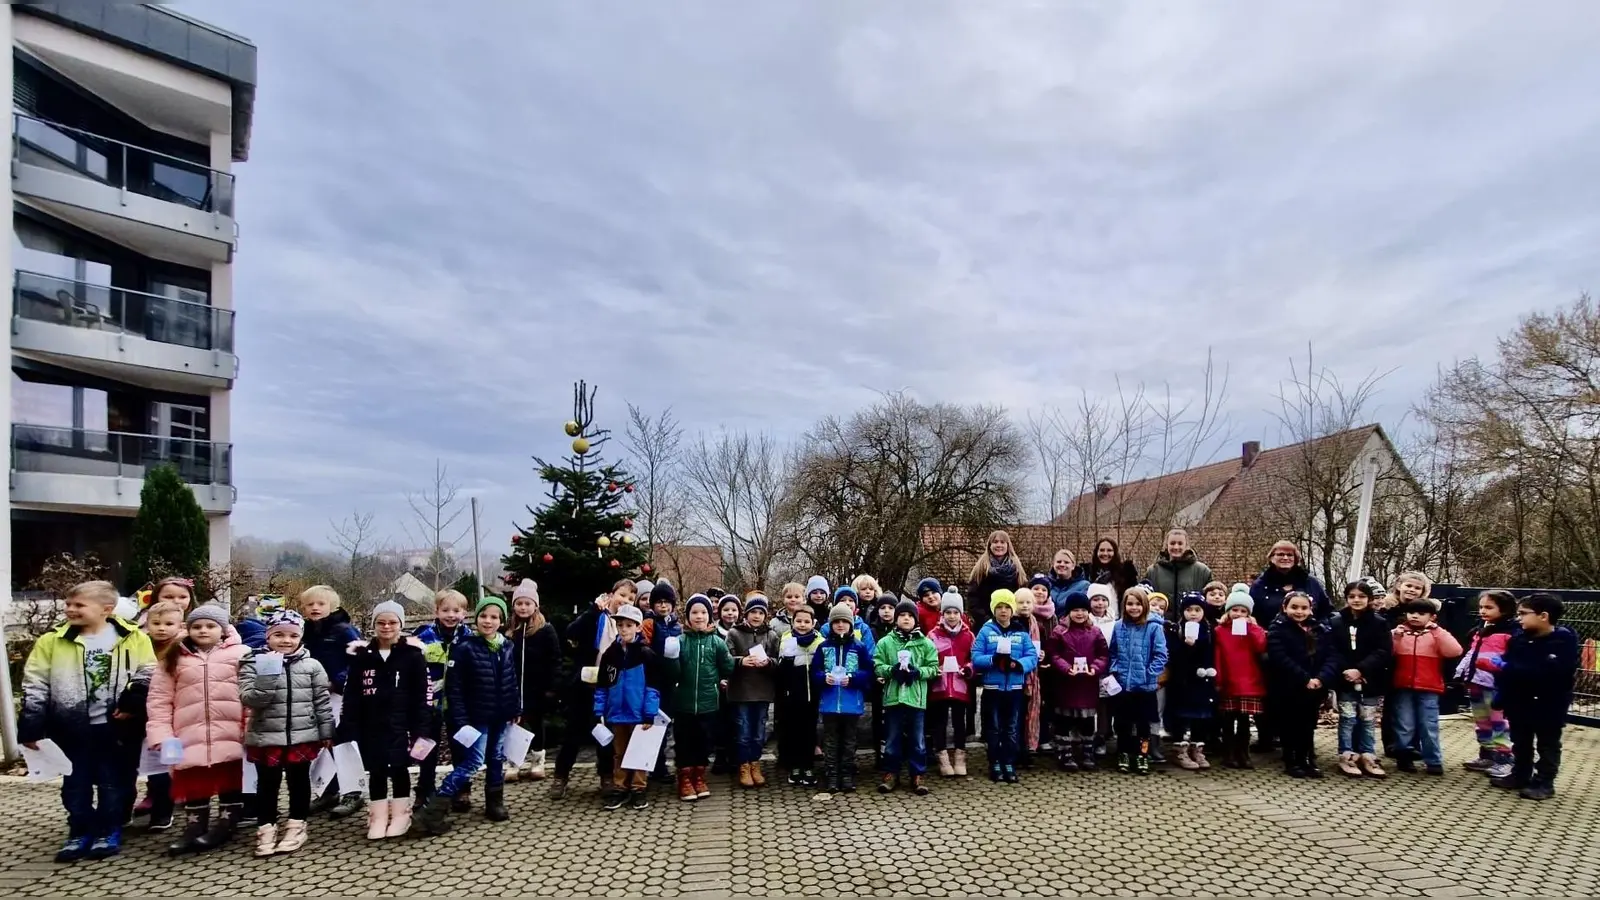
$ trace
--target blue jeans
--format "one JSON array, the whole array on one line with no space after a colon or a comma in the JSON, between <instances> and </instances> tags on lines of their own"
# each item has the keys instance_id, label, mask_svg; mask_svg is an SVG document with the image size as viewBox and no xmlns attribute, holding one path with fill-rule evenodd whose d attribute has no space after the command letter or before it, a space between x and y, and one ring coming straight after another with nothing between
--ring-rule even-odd
<instances>
[{"instance_id":1,"label":"blue jeans","mask_svg":"<svg viewBox=\"0 0 1600 900\"><path fill-rule=\"evenodd\" d=\"M1020 740L1021 711L1026 700L1022 690L1009 691L985 689L983 693L984 727L991 766L1015 766Z\"/></svg>"},{"instance_id":2,"label":"blue jeans","mask_svg":"<svg viewBox=\"0 0 1600 900\"><path fill-rule=\"evenodd\" d=\"M1340 690L1336 693L1339 716L1338 753L1371 754L1375 752L1374 729L1382 699L1353 691Z\"/></svg>"},{"instance_id":3,"label":"blue jeans","mask_svg":"<svg viewBox=\"0 0 1600 900\"><path fill-rule=\"evenodd\" d=\"M737 760L740 764L757 762L761 759L765 743L768 712L768 704L764 702L750 702L742 701L733 703L735 726Z\"/></svg>"},{"instance_id":4,"label":"blue jeans","mask_svg":"<svg viewBox=\"0 0 1600 900\"><path fill-rule=\"evenodd\" d=\"M1401 751L1408 753L1419 744L1422 761L1429 766L1439 766L1443 763L1439 735L1439 694L1409 690L1395 690L1388 699L1393 708L1396 742Z\"/></svg>"},{"instance_id":5,"label":"blue jeans","mask_svg":"<svg viewBox=\"0 0 1600 900\"><path fill-rule=\"evenodd\" d=\"M885 708L886 747L882 760L882 772L897 775L902 761L906 764L911 774L916 777L926 772L926 737L924 727L925 710L905 705L894 705Z\"/></svg>"},{"instance_id":6,"label":"blue jeans","mask_svg":"<svg viewBox=\"0 0 1600 900\"><path fill-rule=\"evenodd\" d=\"M126 758L129 753L110 724L91 725L80 740L56 738L57 743L72 763L74 773L62 779L61 798L68 815L69 832L74 837L100 838L119 833L135 789L136 765L130 766Z\"/></svg>"},{"instance_id":7,"label":"blue jeans","mask_svg":"<svg viewBox=\"0 0 1600 900\"><path fill-rule=\"evenodd\" d=\"M487 763L487 770L485 787L489 789L498 788L504 785L504 761L503 742L509 723L499 723L489 727L470 747L453 743L453 750L465 751L454 760L454 766L438 789L438 795L449 798L453 798L466 791L474 774Z\"/></svg>"}]
</instances>

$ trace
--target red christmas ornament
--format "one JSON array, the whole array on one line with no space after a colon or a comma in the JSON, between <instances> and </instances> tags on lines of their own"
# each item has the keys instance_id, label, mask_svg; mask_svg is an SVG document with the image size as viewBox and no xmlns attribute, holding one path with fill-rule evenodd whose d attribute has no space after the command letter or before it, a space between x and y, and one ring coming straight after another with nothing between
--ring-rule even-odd
<instances>
[{"instance_id":1,"label":"red christmas ornament","mask_svg":"<svg viewBox=\"0 0 1600 900\"><path fill-rule=\"evenodd\" d=\"M650 574L652 568L649 564L645 564L641 566L641 572L644 574Z\"/></svg>"},{"instance_id":2,"label":"red christmas ornament","mask_svg":"<svg viewBox=\"0 0 1600 900\"><path fill-rule=\"evenodd\" d=\"M626 529L631 529L634 524L633 520L630 518L625 518L623 524Z\"/></svg>"},{"instance_id":3,"label":"red christmas ornament","mask_svg":"<svg viewBox=\"0 0 1600 900\"><path fill-rule=\"evenodd\" d=\"M512 544L520 544L522 537L520 534L514 534L511 538Z\"/></svg>"},{"instance_id":4,"label":"red christmas ornament","mask_svg":"<svg viewBox=\"0 0 1600 900\"><path fill-rule=\"evenodd\" d=\"M618 485L614 482L610 482L607 487L608 492L613 492L617 491Z\"/></svg>"},{"instance_id":5,"label":"red christmas ornament","mask_svg":"<svg viewBox=\"0 0 1600 900\"><path fill-rule=\"evenodd\" d=\"M609 564L611 568L620 568L620 561L616 559L612 559Z\"/></svg>"},{"instance_id":6,"label":"red christmas ornament","mask_svg":"<svg viewBox=\"0 0 1600 900\"><path fill-rule=\"evenodd\" d=\"M543 555L542 559L545 564L549 564L552 563L554 558L553 555L547 552Z\"/></svg>"},{"instance_id":7,"label":"red christmas ornament","mask_svg":"<svg viewBox=\"0 0 1600 900\"><path fill-rule=\"evenodd\" d=\"M634 484L629 484L624 487L626 492L631 493L634 491Z\"/></svg>"}]
</instances>

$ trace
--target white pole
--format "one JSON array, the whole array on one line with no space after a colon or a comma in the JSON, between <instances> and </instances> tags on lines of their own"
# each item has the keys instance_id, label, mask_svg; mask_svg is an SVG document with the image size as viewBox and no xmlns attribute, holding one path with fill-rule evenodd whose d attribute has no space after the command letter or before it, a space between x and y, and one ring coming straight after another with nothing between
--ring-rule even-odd
<instances>
[{"instance_id":1,"label":"white pole","mask_svg":"<svg viewBox=\"0 0 1600 900\"><path fill-rule=\"evenodd\" d=\"M478 520L478 498L474 496L470 498L474 552L474 572L478 585L478 592L477 601L481 603L485 594L482 572Z\"/></svg>"},{"instance_id":2,"label":"white pole","mask_svg":"<svg viewBox=\"0 0 1600 900\"><path fill-rule=\"evenodd\" d=\"M1371 514L1375 492L1375 486L1379 465L1377 455L1373 454L1366 460L1355 534L1347 577L1347 581L1355 581L1363 576L1364 558L1369 536Z\"/></svg>"},{"instance_id":3,"label":"white pole","mask_svg":"<svg viewBox=\"0 0 1600 900\"><path fill-rule=\"evenodd\" d=\"M11 590L13 574L11 552L12 541L10 505L8 499L6 515L0 519L0 545L6 549L0 556L0 751L8 761L18 756L16 721L13 703L14 693L10 678L9 647L4 627L15 605ZM0 150L6 169L10 168L13 144L12 125L12 67L6 66L0 74L0 103L4 104L3 116L7 133ZM0 13L0 41L5 46L12 46L12 8L8 5ZM11 245L8 240L0 249L0 269L9 280L12 270ZM0 389L0 407L8 414L7 423L12 407L10 383L8 379ZM0 187L0 206L10 210L12 202L12 183L8 177ZM7 335L7 356L11 355L9 329Z\"/></svg>"}]
</instances>

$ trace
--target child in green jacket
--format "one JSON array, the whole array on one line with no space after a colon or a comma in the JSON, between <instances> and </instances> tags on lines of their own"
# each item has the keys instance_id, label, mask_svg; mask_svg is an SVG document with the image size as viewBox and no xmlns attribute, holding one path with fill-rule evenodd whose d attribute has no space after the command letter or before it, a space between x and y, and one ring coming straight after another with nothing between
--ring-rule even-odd
<instances>
[{"instance_id":1,"label":"child in green jacket","mask_svg":"<svg viewBox=\"0 0 1600 900\"><path fill-rule=\"evenodd\" d=\"M906 599L895 607L894 628L877 643L874 650L875 673L881 685L887 737L879 793L889 793L895 789L902 760L910 770L913 790L922 797L930 792L925 780L926 754L924 723L929 681L938 674L938 653L934 644L919 628L916 602Z\"/></svg>"},{"instance_id":2,"label":"child in green jacket","mask_svg":"<svg viewBox=\"0 0 1600 900\"><path fill-rule=\"evenodd\" d=\"M692 801L711 796L705 775L715 741L720 702L719 687L734 672L734 661L716 627L712 603L705 594L696 594L688 600L685 611L686 626L681 636L667 639L680 641L674 660L671 646L665 647L669 665L676 669L672 707L678 713L675 722L678 794L681 801Z\"/></svg>"}]
</instances>

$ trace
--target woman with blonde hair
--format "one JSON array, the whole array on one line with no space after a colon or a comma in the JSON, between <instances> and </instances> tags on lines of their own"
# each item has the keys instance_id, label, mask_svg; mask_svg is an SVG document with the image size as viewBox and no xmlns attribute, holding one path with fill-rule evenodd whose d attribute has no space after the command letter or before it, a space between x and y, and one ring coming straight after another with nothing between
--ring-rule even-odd
<instances>
[{"instance_id":1,"label":"woman with blonde hair","mask_svg":"<svg viewBox=\"0 0 1600 900\"><path fill-rule=\"evenodd\" d=\"M986 621L990 616L990 599L995 591L1003 589L1014 592L1023 589L1027 582L1024 567L1008 533L1002 529L990 532L986 542L986 552L980 555L970 571L966 596L970 605L969 616L976 622Z\"/></svg>"}]
</instances>

